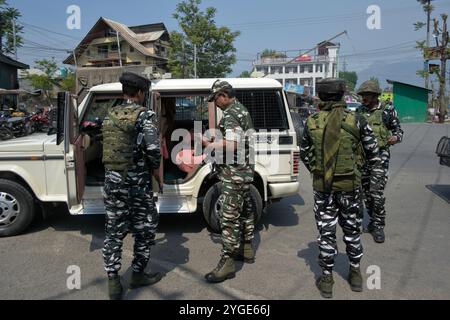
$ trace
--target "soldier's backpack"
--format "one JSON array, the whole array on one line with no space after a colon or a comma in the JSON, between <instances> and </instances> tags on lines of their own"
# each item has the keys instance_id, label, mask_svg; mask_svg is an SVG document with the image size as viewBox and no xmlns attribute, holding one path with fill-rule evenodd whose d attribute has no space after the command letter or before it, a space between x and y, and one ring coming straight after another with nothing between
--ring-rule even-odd
<instances>
[{"instance_id":1,"label":"soldier's backpack","mask_svg":"<svg viewBox=\"0 0 450 320\"><path fill-rule=\"evenodd\" d=\"M104 121L102 130L103 136L103 162L106 169L121 172L126 172L127 168L133 163L133 149L136 144L136 122L139 116L146 109L135 104L131 104L124 106L117 106L110 109L107 116Z\"/></svg>"}]
</instances>

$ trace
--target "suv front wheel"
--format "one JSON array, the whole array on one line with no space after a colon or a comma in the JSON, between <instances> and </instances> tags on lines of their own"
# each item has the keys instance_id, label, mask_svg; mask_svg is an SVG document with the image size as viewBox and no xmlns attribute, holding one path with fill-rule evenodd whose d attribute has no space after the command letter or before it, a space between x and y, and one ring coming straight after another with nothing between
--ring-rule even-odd
<instances>
[{"instance_id":1,"label":"suv front wheel","mask_svg":"<svg viewBox=\"0 0 450 320\"><path fill-rule=\"evenodd\" d=\"M218 182L209 188L205 196L203 204L203 215L208 226L211 231L215 233L221 233L221 215L222 200L219 198L222 193L222 183ZM254 215L255 225L260 221L262 214L263 207L262 198L257 188L253 185L250 186L251 195L253 203L253 207L256 208Z\"/></svg>"},{"instance_id":2,"label":"suv front wheel","mask_svg":"<svg viewBox=\"0 0 450 320\"><path fill-rule=\"evenodd\" d=\"M32 196L28 190L21 185L13 181L2 179L0 179L0 237L11 236L17 235L23 232L32 222L35 214L35 210Z\"/></svg>"}]
</instances>

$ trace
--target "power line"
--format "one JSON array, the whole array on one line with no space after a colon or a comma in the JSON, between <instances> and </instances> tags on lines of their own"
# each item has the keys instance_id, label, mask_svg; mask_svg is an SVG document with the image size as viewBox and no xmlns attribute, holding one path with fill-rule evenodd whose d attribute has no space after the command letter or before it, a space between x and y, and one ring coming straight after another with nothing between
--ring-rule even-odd
<instances>
[{"instance_id":1,"label":"power line","mask_svg":"<svg viewBox=\"0 0 450 320\"><path fill-rule=\"evenodd\" d=\"M40 30L45 31L49 33L55 34L79 41L80 41L80 39L69 35L67 34L60 33L55 31L51 30L41 27L31 24L23 22L24 21L18 21L25 26L27 26L35 28Z\"/></svg>"}]
</instances>

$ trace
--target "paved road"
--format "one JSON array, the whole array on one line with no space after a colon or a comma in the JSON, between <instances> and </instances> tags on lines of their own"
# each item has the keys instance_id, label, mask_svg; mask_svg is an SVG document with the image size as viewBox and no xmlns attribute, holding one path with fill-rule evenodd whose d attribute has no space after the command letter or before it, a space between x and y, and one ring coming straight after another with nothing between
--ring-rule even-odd
<instances>
[{"instance_id":1,"label":"paved road","mask_svg":"<svg viewBox=\"0 0 450 320\"><path fill-rule=\"evenodd\" d=\"M301 175L302 185L299 194L270 206L256 235L257 251L257 263L250 265L238 264L237 278L218 285L211 285L203 282L203 275L217 264L220 247L217 237L210 235L199 215L174 215L162 217L150 269L166 272L165 278L154 287L126 292L126 299L321 299L314 285L314 278L321 273L316 262L318 252L315 241L317 235L312 210L311 179L303 167ZM367 233L363 237L365 255L361 266L365 272L370 265L379 266L381 273L381 288L373 290L367 288L360 294L351 292L345 280L348 267L341 231L338 244L340 252L335 263L335 299L450 299L450 168L439 166L434 150L439 138L450 133L450 125L421 124L405 126L405 141L394 148L389 182L387 188L387 209L388 213L387 242L382 245L375 244ZM106 299L106 282L102 267L101 249L103 238L103 217L71 217L60 208L49 220L39 222L24 235L0 239L0 299ZM81 290L67 290L67 267L75 264L81 269ZM130 275L129 265L132 258L132 239L128 236L124 249L124 270L126 284Z\"/></svg>"}]
</instances>

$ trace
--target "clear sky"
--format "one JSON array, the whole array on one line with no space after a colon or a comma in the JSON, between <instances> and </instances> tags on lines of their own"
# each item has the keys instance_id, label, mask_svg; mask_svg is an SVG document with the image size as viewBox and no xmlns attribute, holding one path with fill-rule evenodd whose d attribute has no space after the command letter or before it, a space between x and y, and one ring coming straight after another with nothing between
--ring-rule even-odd
<instances>
[{"instance_id":1,"label":"clear sky","mask_svg":"<svg viewBox=\"0 0 450 320\"><path fill-rule=\"evenodd\" d=\"M212 6L217 8L216 22L219 26L223 25L235 30L240 30L241 34L236 41L238 62L233 66L233 75L238 75L243 71L252 69L252 60L256 58L256 54L266 48L278 50L289 50L306 49L343 31L348 30L348 36L342 36L334 41L341 42L341 70L344 66L348 69L360 72L376 67L376 63L391 64L410 62L415 66L411 68L403 67L393 75L386 75L403 79L409 77L417 82L417 78L412 71L420 62L420 53L414 48L416 40L425 39L425 31L414 32L413 22L425 20L425 14L416 0L316 0L312 1L290 0L203 0L201 8ZM178 1L170 0L131 0L125 1L87 0L8 0L9 3L20 10L22 14L21 22L66 35L65 36L40 30L25 24L26 47L38 43L57 49L74 48L81 39L101 16L130 25L164 22L169 31L178 30L177 22L172 16ZM60 61L68 55L63 52L38 51L28 48L21 48L17 58L32 65L35 59L52 56ZM67 30L66 21L69 16L66 12L67 7L74 4L81 8L81 30ZM368 30L366 22L370 15L366 12L369 5L378 5L381 10L381 30ZM450 12L450 0L434 0L436 8L435 15Z\"/></svg>"}]
</instances>

